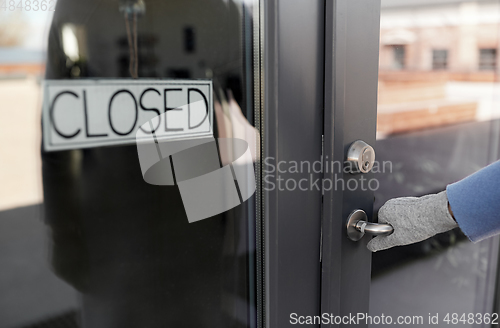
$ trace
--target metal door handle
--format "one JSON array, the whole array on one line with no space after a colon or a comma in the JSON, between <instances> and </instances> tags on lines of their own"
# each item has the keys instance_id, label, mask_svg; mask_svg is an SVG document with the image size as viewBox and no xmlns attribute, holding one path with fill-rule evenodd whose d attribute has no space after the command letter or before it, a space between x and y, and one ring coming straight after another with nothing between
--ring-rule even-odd
<instances>
[{"instance_id":1,"label":"metal door handle","mask_svg":"<svg viewBox=\"0 0 500 328\"><path fill-rule=\"evenodd\" d=\"M347 220L347 232L348 236L351 240L356 241L360 240L364 235L366 233L377 236L384 235L389 235L393 233L394 229L390 224L371 223L367 221L367 215L363 210L357 209L350 214Z\"/></svg>"}]
</instances>

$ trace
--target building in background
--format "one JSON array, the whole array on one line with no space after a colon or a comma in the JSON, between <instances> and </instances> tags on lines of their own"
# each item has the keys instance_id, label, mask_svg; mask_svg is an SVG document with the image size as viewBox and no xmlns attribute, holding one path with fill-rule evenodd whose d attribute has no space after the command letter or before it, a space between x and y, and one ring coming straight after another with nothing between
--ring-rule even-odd
<instances>
[{"instance_id":1,"label":"building in background","mask_svg":"<svg viewBox=\"0 0 500 328\"><path fill-rule=\"evenodd\" d=\"M452 79L461 80L484 81L493 81L495 72L499 69L498 65L499 51L500 6L498 1L480 1L468 2L459 0L413 1L406 1L384 0L382 6L380 52L380 70L446 71L454 74Z\"/></svg>"},{"instance_id":2,"label":"building in background","mask_svg":"<svg viewBox=\"0 0 500 328\"><path fill-rule=\"evenodd\" d=\"M382 135L397 133L475 120L488 120L499 116L492 103L485 104L485 97L493 97L492 92L485 92L485 88L491 88L499 70L500 12L500 5L498 1L484 0L475 1L451 0L382 0L380 47L379 107L378 130Z\"/></svg>"}]
</instances>

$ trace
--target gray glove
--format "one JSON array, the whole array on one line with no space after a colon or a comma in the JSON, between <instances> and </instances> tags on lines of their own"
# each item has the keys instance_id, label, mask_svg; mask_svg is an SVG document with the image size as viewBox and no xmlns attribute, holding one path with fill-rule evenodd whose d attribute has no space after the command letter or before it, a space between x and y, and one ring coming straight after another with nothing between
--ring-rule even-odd
<instances>
[{"instance_id":1,"label":"gray glove","mask_svg":"<svg viewBox=\"0 0 500 328\"><path fill-rule=\"evenodd\" d=\"M426 239L438 234L452 229L458 226L448 210L448 200L445 190L437 194L433 194L420 197L407 197L391 199L384 204L380 209L378 215L378 219L379 223L387 223L393 225L394 231L391 235L385 236L377 236L370 241L367 246L370 251L374 252L390 248L396 246L412 244Z\"/></svg>"}]
</instances>

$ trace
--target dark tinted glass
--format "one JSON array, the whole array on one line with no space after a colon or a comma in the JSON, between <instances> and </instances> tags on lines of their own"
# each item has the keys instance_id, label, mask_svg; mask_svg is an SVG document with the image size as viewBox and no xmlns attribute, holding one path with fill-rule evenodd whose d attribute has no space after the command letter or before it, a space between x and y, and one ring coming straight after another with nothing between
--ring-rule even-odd
<instances>
[{"instance_id":1,"label":"dark tinted glass","mask_svg":"<svg viewBox=\"0 0 500 328\"><path fill-rule=\"evenodd\" d=\"M145 183L141 174L136 145L115 147L102 147L54 152L42 152L45 219L50 231L52 265L57 275L76 289L81 297L81 317L83 327L254 327L256 320L255 244L256 232L255 196L227 212L190 224L177 186L156 186ZM159 78L164 79L209 79L214 83L215 137L237 137L254 126L254 70L252 20L253 2L214 0L142 1L91 1L59 0L50 31L46 78L53 79Z\"/></svg>"}]
</instances>

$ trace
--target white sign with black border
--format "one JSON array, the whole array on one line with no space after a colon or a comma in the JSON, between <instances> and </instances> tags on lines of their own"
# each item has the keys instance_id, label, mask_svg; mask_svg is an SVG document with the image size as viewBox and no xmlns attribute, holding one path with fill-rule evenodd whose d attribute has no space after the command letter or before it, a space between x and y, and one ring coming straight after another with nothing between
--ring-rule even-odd
<instances>
[{"instance_id":1,"label":"white sign with black border","mask_svg":"<svg viewBox=\"0 0 500 328\"><path fill-rule=\"evenodd\" d=\"M213 135L213 114L212 81L208 80L113 80L45 80L43 84L44 101L43 106L43 144L46 151L66 150L104 146L136 144L136 132L140 129L147 133L154 133L158 141L165 140L200 138ZM151 120L151 131L144 131L143 124Z\"/></svg>"}]
</instances>

